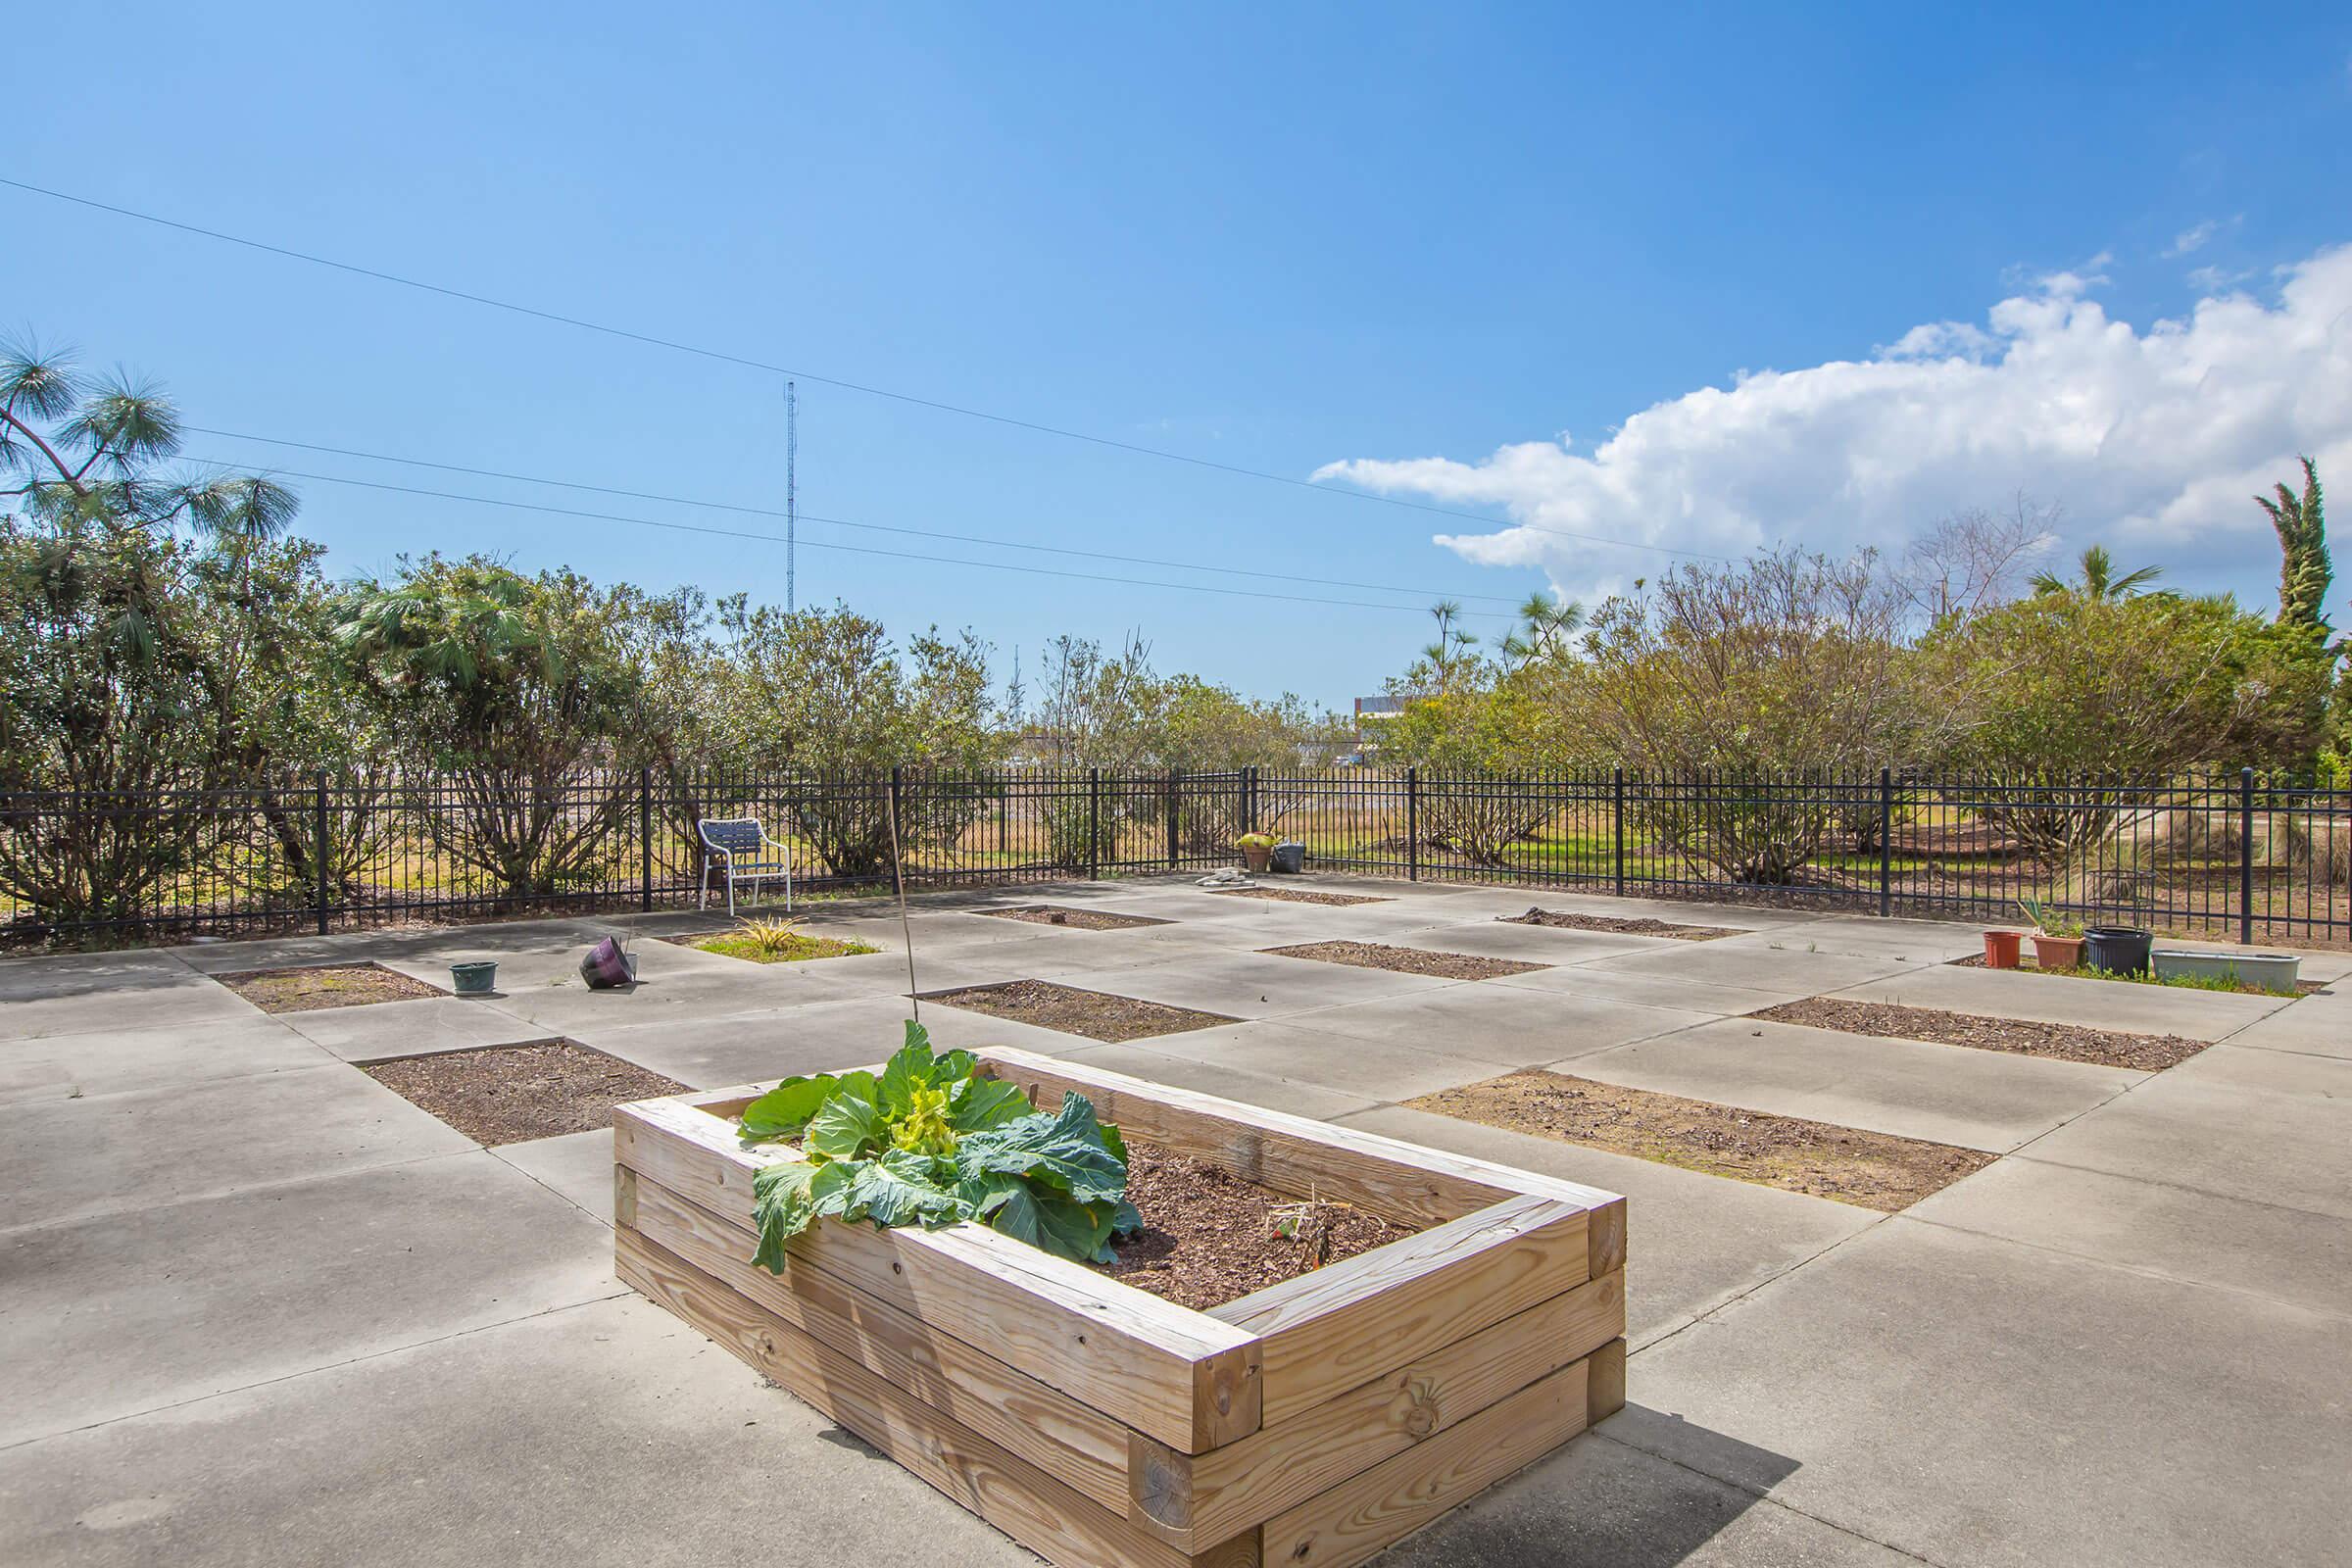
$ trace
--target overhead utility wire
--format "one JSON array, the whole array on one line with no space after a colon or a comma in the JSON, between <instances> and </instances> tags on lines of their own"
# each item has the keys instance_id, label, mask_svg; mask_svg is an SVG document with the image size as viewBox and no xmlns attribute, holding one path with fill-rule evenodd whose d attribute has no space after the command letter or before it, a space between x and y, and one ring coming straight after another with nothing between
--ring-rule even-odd
<instances>
[{"instance_id":1,"label":"overhead utility wire","mask_svg":"<svg viewBox=\"0 0 2352 1568\"><path fill-rule=\"evenodd\" d=\"M930 410L1329 495L1428 514L1464 518L1492 527L1511 527L1598 545L1702 560L1723 559L1706 553L1496 518L1476 513L1353 490L1337 489L1308 480L1040 422L777 365L348 263L2 176L1 186L347 273L628 341L770 373L796 377Z\"/></svg>"},{"instance_id":2,"label":"overhead utility wire","mask_svg":"<svg viewBox=\"0 0 2352 1568\"><path fill-rule=\"evenodd\" d=\"M1342 608L1358 608L1423 613L1419 607L1374 602L1343 600L1207 585L1117 576L803 540L800 547L876 557L1088 581ZM706 535L783 545L782 536L752 531L564 508L329 475L277 470L291 477L438 499ZM1514 618L1494 612L1467 612L1472 615L1497 619ZM218 460L189 459L199 463L214 463Z\"/></svg>"},{"instance_id":3,"label":"overhead utility wire","mask_svg":"<svg viewBox=\"0 0 2352 1568\"><path fill-rule=\"evenodd\" d=\"M800 511L798 518L849 528L1136 564L1333 587L1427 596L1431 589L1318 577L1028 543L987 536L945 532L824 516ZM784 511L509 472L183 424L185 432L483 477L780 519L795 515ZM1446 597L1517 605L1524 598L1455 592Z\"/></svg>"}]
</instances>

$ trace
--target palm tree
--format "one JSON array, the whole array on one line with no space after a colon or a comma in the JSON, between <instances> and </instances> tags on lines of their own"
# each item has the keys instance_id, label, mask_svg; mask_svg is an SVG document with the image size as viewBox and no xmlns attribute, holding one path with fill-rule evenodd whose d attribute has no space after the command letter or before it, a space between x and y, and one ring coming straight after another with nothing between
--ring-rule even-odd
<instances>
[{"instance_id":1,"label":"palm tree","mask_svg":"<svg viewBox=\"0 0 2352 1568\"><path fill-rule=\"evenodd\" d=\"M2031 579L2032 590L2038 595L2077 593L2091 601L2109 601L2133 597L2162 575L2162 568L2154 565L2140 567L2119 577L2115 575L2112 557L2102 545L2093 544L2084 550L2080 560L2080 578L2070 582L2046 570L2034 574Z\"/></svg>"},{"instance_id":2,"label":"palm tree","mask_svg":"<svg viewBox=\"0 0 2352 1568\"><path fill-rule=\"evenodd\" d=\"M1533 592L1519 609L1519 623L1498 642L1496 651L1522 668L1538 660L1559 658L1567 652L1569 638L1584 622L1584 610L1579 602L1557 600L1544 591Z\"/></svg>"},{"instance_id":3,"label":"palm tree","mask_svg":"<svg viewBox=\"0 0 2352 1568\"><path fill-rule=\"evenodd\" d=\"M2300 497L2285 483L2276 485L2277 501L2260 496L2254 498L2270 518L2282 548L2282 563L2278 622L2305 626L2325 637L2328 628L2324 616L2324 601L2331 580L2331 564L2326 539L2323 497L2313 459L2302 457L2304 486Z\"/></svg>"}]
</instances>

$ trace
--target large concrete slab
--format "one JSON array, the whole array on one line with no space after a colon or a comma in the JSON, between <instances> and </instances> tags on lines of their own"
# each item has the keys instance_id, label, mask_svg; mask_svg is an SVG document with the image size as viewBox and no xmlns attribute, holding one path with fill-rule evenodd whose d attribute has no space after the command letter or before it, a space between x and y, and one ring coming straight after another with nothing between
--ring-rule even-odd
<instances>
[{"instance_id":1,"label":"large concrete slab","mask_svg":"<svg viewBox=\"0 0 2352 1568\"><path fill-rule=\"evenodd\" d=\"M1917 1560L1613 1440L1607 1424L1499 1485L1377 1559L1381 1568L1906 1568ZM1773 1469L1773 1456L1758 1455L1756 1468Z\"/></svg>"},{"instance_id":2,"label":"large concrete slab","mask_svg":"<svg viewBox=\"0 0 2352 1568\"><path fill-rule=\"evenodd\" d=\"M487 1152L527 1176L608 1228L612 1223L614 1195L614 1136L610 1130L600 1129L507 1145Z\"/></svg>"},{"instance_id":3,"label":"large concrete slab","mask_svg":"<svg viewBox=\"0 0 2352 1568\"><path fill-rule=\"evenodd\" d=\"M693 1018L684 1021L587 1027L571 1035L581 1043L663 1074L697 1089L709 1089L870 1064L887 1058L903 1043L905 1023L914 1012L905 997L882 996L859 1000ZM933 1003L919 1009L936 1047L941 1050L995 1044L1037 1050L1066 1050L1075 1038Z\"/></svg>"},{"instance_id":4,"label":"large concrete slab","mask_svg":"<svg viewBox=\"0 0 2352 1568\"><path fill-rule=\"evenodd\" d=\"M1245 1018L1279 1016L1309 1009L1446 989L1461 982L1257 953L1233 953L1122 969L1077 970L1054 977L1062 984Z\"/></svg>"},{"instance_id":5,"label":"large concrete slab","mask_svg":"<svg viewBox=\"0 0 2352 1568\"><path fill-rule=\"evenodd\" d=\"M0 1273L9 1280L6 1311L0 1314L0 1363L39 1373L16 1376L0 1411L0 1445L111 1420L612 1294L609 1238L603 1228L518 1171L480 1152L188 1201L159 1200L78 1223L0 1234Z\"/></svg>"},{"instance_id":6,"label":"large concrete slab","mask_svg":"<svg viewBox=\"0 0 2352 1568\"><path fill-rule=\"evenodd\" d=\"M1305 1084L1327 1086L1376 1102L1400 1101L1447 1087L1490 1079L1509 1070L1512 1063L1479 1057L1475 1037L1446 1042L1461 1049L1439 1050L1425 1045L1350 1037L1300 1026L1320 1014L1305 1014L1292 1020L1264 1020L1158 1037L1138 1043L1163 1055L1179 1057L1214 1068L1232 1068Z\"/></svg>"},{"instance_id":7,"label":"large concrete slab","mask_svg":"<svg viewBox=\"0 0 2352 1568\"><path fill-rule=\"evenodd\" d=\"M1425 994L1291 1014L1288 1021L1318 1032L1422 1048L1434 1047L1505 1065L1530 1066L1583 1054L1709 1020L1710 1015L1578 995L1477 982L1454 985Z\"/></svg>"},{"instance_id":8,"label":"large concrete slab","mask_svg":"<svg viewBox=\"0 0 2352 1568\"><path fill-rule=\"evenodd\" d=\"M262 1016L259 1009L167 954L143 953L26 958L0 962L0 1040L163 1028L183 1028L204 1022L249 1020Z\"/></svg>"},{"instance_id":9,"label":"large concrete slab","mask_svg":"<svg viewBox=\"0 0 2352 1568\"><path fill-rule=\"evenodd\" d=\"M2342 1312L2347 1307L2346 1282L2352 1279L2352 1220L2323 1217L2305 1210L2230 1198L2157 1181L2112 1175L2020 1156L2003 1159L1905 1210L1905 1217L2052 1250L2184 1282L2245 1292L2308 1309Z\"/></svg>"},{"instance_id":10,"label":"large concrete slab","mask_svg":"<svg viewBox=\"0 0 2352 1568\"><path fill-rule=\"evenodd\" d=\"M1627 973L1600 963L1566 964L1498 979L1490 983L1533 990L1558 992L1715 1015L1734 1015L1759 1010L1810 995L1799 985L1771 989L1685 979L1672 974L1648 972Z\"/></svg>"},{"instance_id":11,"label":"large concrete slab","mask_svg":"<svg viewBox=\"0 0 2352 1568\"><path fill-rule=\"evenodd\" d=\"M1029 1568L1034 1558L653 1305L621 1298L474 1332L0 1453L0 1556L18 1568L146 1568L150 1565L333 1564L338 1567L578 1568L582 1563L716 1564L762 1558L790 1564L921 1563L946 1568Z\"/></svg>"},{"instance_id":12,"label":"large concrete slab","mask_svg":"<svg viewBox=\"0 0 2352 1568\"><path fill-rule=\"evenodd\" d=\"M186 965L208 974L273 967L361 962L422 963L428 976L436 966L440 972L431 982L447 987L447 964L463 958L577 952L607 933L626 934L623 926L599 919L546 919L502 921L454 926L432 926L201 943L170 950Z\"/></svg>"},{"instance_id":13,"label":"large concrete slab","mask_svg":"<svg viewBox=\"0 0 2352 1568\"><path fill-rule=\"evenodd\" d=\"M2252 1022L2228 1037L2230 1046L2297 1053L2352 1060L2352 985L2309 997Z\"/></svg>"},{"instance_id":14,"label":"large concrete slab","mask_svg":"<svg viewBox=\"0 0 2352 1568\"><path fill-rule=\"evenodd\" d=\"M2352 1218L2352 1063L2281 1053L2214 1048L2028 1146L2028 1152L2037 1159L2340 1218ZM2328 1072L2317 1082L2277 1077L2249 1083L2244 1075L2268 1066L2279 1072Z\"/></svg>"},{"instance_id":15,"label":"large concrete slab","mask_svg":"<svg viewBox=\"0 0 2352 1568\"><path fill-rule=\"evenodd\" d=\"M1983 926L1959 922L1838 914L1809 921L1801 927L1802 944L1808 951L1870 957L1886 957L1908 963L1942 961L1983 952ZM1775 932L1770 939L1788 943L1792 932ZM1746 939L1744 945L1754 945L1755 939Z\"/></svg>"},{"instance_id":16,"label":"large concrete slab","mask_svg":"<svg viewBox=\"0 0 2352 1568\"><path fill-rule=\"evenodd\" d=\"M1722 1019L1561 1062L1561 1071L1640 1089L1996 1152L2010 1151L2106 1101L2145 1076L2120 1069L1953 1046L1864 1036L1750 1018Z\"/></svg>"},{"instance_id":17,"label":"large concrete slab","mask_svg":"<svg viewBox=\"0 0 2352 1568\"><path fill-rule=\"evenodd\" d=\"M1417 926L1391 939L1397 944L1431 951L1458 953L1550 965L1577 964L1596 958L1689 946L1674 939L1516 924L1505 921L1487 920Z\"/></svg>"},{"instance_id":18,"label":"large concrete slab","mask_svg":"<svg viewBox=\"0 0 2352 1568\"><path fill-rule=\"evenodd\" d=\"M320 1066L328 1059L318 1047L277 1021L257 1015L178 1027L163 1026L95 1034L61 1034L10 1042L0 1049L0 1105L31 1102L56 1101Z\"/></svg>"},{"instance_id":19,"label":"large concrete slab","mask_svg":"<svg viewBox=\"0 0 2352 1568\"><path fill-rule=\"evenodd\" d=\"M1221 1063L1208 1063L1167 1052L1166 1046L1185 1037L1173 1036L1129 1043L1092 1044L1078 1041L1079 1049L1064 1049L1056 1054L1069 1061L1296 1115L1327 1120L1373 1107L1375 1100L1330 1085L1304 1082Z\"/></svg>"},{"instance_id":20,"label":"large concrete slab","mask_svg":"<svg viewBox=\"0 0 2352 1568\"><path fill-rule=\"evenodd\" d=\"M471 1141L351 1067L329 1061L316 1067L163 1088L0 1107L0 1190L9 1193L6 1228L47 1225L93 1215L126 1213L243 1189L408 1161L473 1149Z\"/></svg>"},{"instance_id":21,"label":"large concrete slab","mask_svg":"<svg viewBox=\"0 0 2352 1568\"><path fill-rule=\"evenodd\" d=\"M495 1046L539 1042L561 1037L559 1031L520 1019L484 1000L441 997L324 1008L277 1015L287 1029L342 1060L356 1062Z\"/></svg>"},{"instance_id":22,"label":"large concrete slab","mask_svg":"<svg viewBox=\"0 0 2352 1568\"><path fill-rule=\"evenodd\" d=\"M1593 965L1628 974L1659 975L1686 981L1782 991L1802 987L1800 995L1822 994L1915 970L1919 964L1886 956L1864 956L1808 950L1802 928L1761 938L1740 938L1702 943L1679 943L1672 949L1593 960Z\"/></svg>"},{"instance_id":23,"label":"large concrete slab","mask_svg":"<svg viewBox=\"0 0 2352 1568\"><path fill-rule=\"evenodd\" d=\"M2352 1447L2352 1320L1896 1217L1635 1356L1628 1378L1640 1405L1609 1424L1612 1436L1933 1562L2042 1568L2051 1563L2204 1568L2216 1562L2319 1563L2339 1560L2343 1539L2342 1480Z\"/></svg>"},{"instance_id":24,"label":"large concrete slab","mask_svg":"<svg viewBox=\"0 0 2352 1568\"><path fill-rule=\"evenodd\" d=\"M1984 1015L2074 1024L2138 1033L2179 1035L2189 1039L2218 1040L2292 1003L2284 999L2203 991L2187 988L2010 972L1937 964L1838 989L1841 996Z\"/></svg>"},{"instance_id":25,"label":"large concrete slab","mask_svg":"<svg viewBox=\"0 0 2352 1568\"><path fill-rule=\"evenodd\" d=\"M1340 1116L1343 1125L1603 1188L1628 1197L1628 1334L1634 1346L1651 1343L1886 1218L1859 1207L1399 1106L1384 1106Z\"/></svg>"}]
</instances>

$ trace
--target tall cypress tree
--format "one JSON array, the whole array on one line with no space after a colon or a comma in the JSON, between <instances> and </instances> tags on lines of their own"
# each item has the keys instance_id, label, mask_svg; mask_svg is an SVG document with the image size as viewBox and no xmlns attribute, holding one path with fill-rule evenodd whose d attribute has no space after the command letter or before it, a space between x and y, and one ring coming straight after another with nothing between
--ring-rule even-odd
<instances>
[{"instance_id":1,"label":"tall cypress tree","mask_svg":"<svg viewBox=\"0 0 2352 1568\"><path fill-rule=\"evenodd\" d=\"M2302 457L2304 486L2300 497L2285 483L2276 485L2276 501L2259 495L2255 499L2271 519L2281 545L2282 559L2278 623L2305 627L2324 640L2330 630L2323 607L2333 575L2326 536L2322 490L2313 459Z\"/></svg>"}]
</instances>

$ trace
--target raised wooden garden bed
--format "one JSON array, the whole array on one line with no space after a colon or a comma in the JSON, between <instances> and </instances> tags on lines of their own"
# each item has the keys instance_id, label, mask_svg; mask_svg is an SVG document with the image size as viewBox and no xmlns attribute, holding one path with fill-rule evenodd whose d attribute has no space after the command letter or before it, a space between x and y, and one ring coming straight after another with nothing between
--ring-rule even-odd
<instances>
[{"instance_id":1,"label":"raised wooden garden bed","mask_svg":"<svg viewBox=\"0 0 2352 1568\"><path fill-rule=\"evenodd\" d=\"M882 1231L826 1220L792 1241L784 1277L754 1267L753 1173L769 1156L743 1150L731 1118L767 1085L623 1105L615 1112L617 1265L622 1278L966 1507L1055 1563L1074 1565L1344 1565L1361 1561L1553 1448L1624 1402L1624 1199L1612 1194L1011 1050L983 1051L984 1072L1020 1084L1043 1108L1075 1089L1126 1132L1287 1195L1351 1202L1416 1233L1200 1313L978 1226Z\"/></svg>"}]
</instances>

